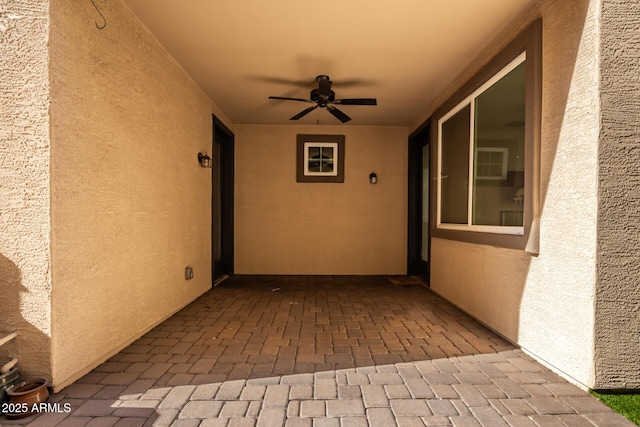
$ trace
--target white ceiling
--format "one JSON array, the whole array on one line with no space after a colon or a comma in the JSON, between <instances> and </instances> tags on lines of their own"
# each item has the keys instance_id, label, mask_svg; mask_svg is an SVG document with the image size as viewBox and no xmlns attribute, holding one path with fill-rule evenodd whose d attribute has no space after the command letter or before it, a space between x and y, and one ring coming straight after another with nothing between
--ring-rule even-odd
<instances>
[{"instance_id":1,"label":"white ceiling","mask_svg":"<svg viewBox=\"0 0 640 427\"><path fill-rule=\"evenodd\" d=\"M339 106L352 120L352 125L409 125L419 119L433 100L464 68L486 46L534 0L325 0L318 2L299 0L123 0L141 21L228 117L236 124L340 124L338 120L322 109L318 109L296 122L288 121L292 116L311 105L301 102L269 100L268 96L308 98L310 90L316 87L315 76L322 74L330 75L337 98L377 98L379 106Z\"/></svg>"}]
</instances>

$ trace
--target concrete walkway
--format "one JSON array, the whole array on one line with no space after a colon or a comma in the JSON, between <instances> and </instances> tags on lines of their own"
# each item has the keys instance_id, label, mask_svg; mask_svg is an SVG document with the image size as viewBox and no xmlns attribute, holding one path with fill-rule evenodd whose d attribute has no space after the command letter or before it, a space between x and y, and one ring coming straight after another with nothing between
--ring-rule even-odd
<instances>
[{"instance_id":1,"label":"concrete walkway","mask_svg":"<svg viewBox=\"0 0 640 427\"><path fill-rule=\"evenodd\" d=\"M52 396L50 401L68 405L70 412L47 413L21 420L0 419L3 425L58 426L283 426L330 427L367 426L634 426L587 393L573 386L420 285L394 285L387 277L335 276L238 276L228 279L72 385Z\"/></svg>"}]
</instances>

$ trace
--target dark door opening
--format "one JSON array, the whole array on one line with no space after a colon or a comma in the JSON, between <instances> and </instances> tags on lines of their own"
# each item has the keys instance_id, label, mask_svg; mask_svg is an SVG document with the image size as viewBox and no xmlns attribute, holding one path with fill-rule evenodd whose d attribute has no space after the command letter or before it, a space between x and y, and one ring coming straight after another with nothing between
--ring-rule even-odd
<instances>
[{"instance_id":1,"label":"dark door opening","mask_svg":"<svg viewBox=\"0 0 640 427\"><path fill-rule=\"evenodd\" d=\"M212 277L214 282L222 277L233 274L234 264L234 224L233 220L234 214L234 196L233 192L234 182L234 135L221 121L214 116L213 121L212 186Z\"/></svg>"},{"instance_id":2,"label":"dark door opening","mask_svg":"<svg viewBox=\"0 0 640 427\"><path fill-rule=\"evenodd\" d=\"M408 259L407 274L418 276L429 284L430 268L430 205L429 201L430 193L430 132L431 128L430 119L409 136L408 193Z\"/></svg>"}]
</instances>

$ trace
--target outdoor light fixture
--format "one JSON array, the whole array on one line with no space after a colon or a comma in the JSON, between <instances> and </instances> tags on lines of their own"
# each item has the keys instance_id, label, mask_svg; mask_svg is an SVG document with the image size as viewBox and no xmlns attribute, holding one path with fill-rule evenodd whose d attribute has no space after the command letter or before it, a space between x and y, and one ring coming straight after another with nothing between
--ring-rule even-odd
<instances>
[{"instance_id":1,"label":"outdoor light fixture","mask_svg":"<svg viewBox=\"0 0 640 427\"><path fill-rule=\"evenodd\" d=\"M373 184L377 184L377 176L375 172L373 172L369 175L370 183Z\"/></svg>"},{"instance_id":2,"label":"outdoor light fixture","mask_svg":"<svg viewBox=\"0 0 640 427\"><path fill-rule=\"evenodd\" d=\"M198 160L202 168L211 168L212 166L212 160L210 156L208 156L206 152L202 153L198 153Z\"/></svg>"}]
</instances>

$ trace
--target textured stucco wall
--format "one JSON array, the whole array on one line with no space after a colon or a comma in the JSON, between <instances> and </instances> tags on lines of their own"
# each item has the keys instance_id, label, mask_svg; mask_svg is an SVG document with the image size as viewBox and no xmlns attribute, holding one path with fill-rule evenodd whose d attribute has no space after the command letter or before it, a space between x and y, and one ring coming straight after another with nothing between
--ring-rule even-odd
<instances>
[{"instance_id":1,"label":"textured stucco wall","mask_svg":"<svg viewBox=\"0 0 640 427\"><path fill-rule=\"evenodd\" d=\"M213 112L229 125L231 124L120 1L102 2L100 6L108 25L101 31L94 24L103 22L89 1L53 0L51 6L51 153L53 332L53 377L57 389L69 383L211 287L210 222L211 169L200 168L196 159L199 151L211 151ZM194 266L195 278L184 281L184 267Z\"/></svg>"},{"instance_id":2,"label":"textured stucco wall","mask_svg":"<svg viewBox=\"0 0 640 427\"><path fill-rule=\"evenodd\" d=\"M236 126L235 227L236 231L235 260L236 274L406 274L407 178L407 129L400 127L319 126ZM345 134L345 183L296 183L296 134ZM378 185L369 184L369 174L375 171L378 176Z\"/></svg>"},{"instance_id":3,"label":"textured stucco wall","mask_svg":"<svg viewBox=\"0 0 640 427\"><path fill-rule=\"evenodd\" d=\"M634 0L601 0L601 86L602 130L599 147L599 195L596 315L596 388L621 388L640 389L640 161L640 3Z\"/></svg>"},{"instance_id":4,"label":"textured stucco wall","mask_svg":"<svg viewBox=\"0 0 640 427\"><path fill-rule=\"evenodd\" d=\"M0 331L18 330L18 342L8 348L19 360L25 376L51 376L50 349L51 323L51 303L49 193L49 86L48 63L49 15L48 0L8 0L0 3L0 245Z\"/></svg>"},{"instance_id":5,"label":"textured stucco wall","mask_svg":"<svg viewBox=\"0 0 640 427\"><path fill-rule=\"evenodd\" d=\"M599 121L598 61L598 2L594 0L567 1L545 0L538 3L497 41L493 49L480 56L460 78L456 85L461 84L505 43L538 16L543 18L543 93L540 159L539 163L540 185L539 252L537 256L524 252L433 238L431 288L575 381L588 386L594 386L594 301L596 273L597 173ZM455 90L455 85L442 95L443 100Z\"/></svg>"}]
</instances>

